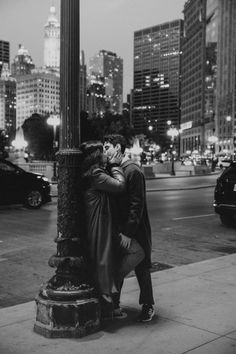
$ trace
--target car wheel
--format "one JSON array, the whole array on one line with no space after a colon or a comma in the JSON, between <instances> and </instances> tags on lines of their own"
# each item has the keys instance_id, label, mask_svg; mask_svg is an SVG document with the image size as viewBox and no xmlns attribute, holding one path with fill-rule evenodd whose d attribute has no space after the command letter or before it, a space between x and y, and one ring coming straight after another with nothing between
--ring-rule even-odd
<instances>
[{"instance_id":1,"label":"car wheel","mask_svg":"<svg viewBox=\"0 0 236 354\"><path fill-rule=\"evenodd\" d=\"M234 220L233 216L224 214L221 214L220 217L220 219L223 225L224 224L226 226L232 226L234 224Z\"/></svg>"},{"instance_id":2,"label":"car wheel","mask_svg":"<svg viewBox=\"0 0 236 354\"><path fill-rule=\"evenodd\" d=\"M40 207L42 205L43 199L42 192L39 190L36 189L34 190L35 189L28 191L25 197L25 203L24 201L25 206L32 209L36 209Z\"/></svg>"}]
</instances>

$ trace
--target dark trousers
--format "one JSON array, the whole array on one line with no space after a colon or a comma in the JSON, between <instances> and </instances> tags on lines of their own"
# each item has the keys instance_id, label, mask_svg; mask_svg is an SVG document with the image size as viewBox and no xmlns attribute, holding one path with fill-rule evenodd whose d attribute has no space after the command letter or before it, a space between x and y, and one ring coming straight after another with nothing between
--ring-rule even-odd
<instances>
[{"instance_id":1,"label":"dark trousers","mask_svg":"<svg viewBox=\"0 0 236 354\"><path fill-rule=\"evenodd\" d=\"M151 305L154 304L153 292L152 285L150 270L145 263L144 259L144 253L142 249L137 242L132 240L131 246L129 250L125 250L120 260L121 262L119 265L119 270L118 272L121 277L119 276L118 286L119 292L114 294L113 293L113 297L114 309L119 307L121 291L123 284L123 280L125 276L134 268L138 282L140 290L139 304L147 304Z\"/></svg>"},{"instance_id":2,"label":"dark trousers","mask_svg":"<svg viewBox=\"0 0 236 354\"><path fill-rule=\"evenodd\" d=\"M135 269L135 273L139 284L140 290L139 304L144 304L153 305L154 303L153 292L151 276L150 270L146 265L144 261L142 261Z\"/></svg>"}]
</instances>

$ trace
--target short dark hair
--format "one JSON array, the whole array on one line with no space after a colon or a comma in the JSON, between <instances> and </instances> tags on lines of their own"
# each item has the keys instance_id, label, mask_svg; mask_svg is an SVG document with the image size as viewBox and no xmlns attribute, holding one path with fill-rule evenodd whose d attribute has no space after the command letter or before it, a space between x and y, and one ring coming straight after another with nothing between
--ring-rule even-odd
<instances>
[{"instance_id":1,"label":"short dark hair","mask_svg":"<svg viewBox=\"0 0 236 354\"><path fill-rule=\"evenodd\" d=\"M127 145L127 141L123 135L117 134L107 134L109 135L105 135L104 139L104 143L107 142L111 143L114 147L118 144L122 145L121 146L121 153L123 154L125 150Z\"/></svg>"}]
</instances>

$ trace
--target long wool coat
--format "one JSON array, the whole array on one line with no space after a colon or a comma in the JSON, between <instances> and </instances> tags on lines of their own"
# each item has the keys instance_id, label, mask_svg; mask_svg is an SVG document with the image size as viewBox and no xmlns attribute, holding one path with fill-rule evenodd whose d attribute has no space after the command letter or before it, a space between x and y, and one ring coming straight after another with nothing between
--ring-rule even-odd
<instances>
[{"instance_id":1,"label":"long wool coat","mask_svg":"<svg viewBox=\"0 0 236 354\"><path fill-rule=\"evenodd\" d=\"M149 267L151 267L151 250L152 246L151 235L151 228L147 210L145 176L138 165L130 159L120 165L124 172L126 183L125 192L117 198L118 200L112 202L113 214L113 220L118 230L128 237L136 239L143 249L144 249L145 255L144 263Z\"/></svg>"},{"instance_id":2,"label":"long wool coat","mask_svg":"<svg viewBox=\"0 0 236 354\"><path fill-rule=\"evenodd\" d=\"M96 168L93 172L89 179L89 186L84 192L84 198L87 229L87 237L90 260L95 281L98 289L101 294L111 294L114 283L113 272L114 274L112 261L113 261L112 253L113 249L112 241L114 232L112 223L111 210L109 196L111 194L121 193L125 188L125 181L122 169L118 167L112 167L110 176L103 168Z\"/></svg>"}]
</instances>

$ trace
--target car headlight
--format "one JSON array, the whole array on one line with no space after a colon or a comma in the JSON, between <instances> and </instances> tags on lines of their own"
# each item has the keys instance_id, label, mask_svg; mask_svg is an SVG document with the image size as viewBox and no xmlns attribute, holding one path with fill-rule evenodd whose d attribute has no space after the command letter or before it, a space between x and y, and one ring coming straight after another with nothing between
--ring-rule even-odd
<instances>
[{"instance_id":1,"label":"car headlight","mask_svg":"<svg viewBox=\"0 0 236 354\"><path fill-rule=\"evenodd\" d=\"M46 182L49 182L48 178L44 176L37 176L37 178L41 179Z\"/></svg>"}]
</instances>

